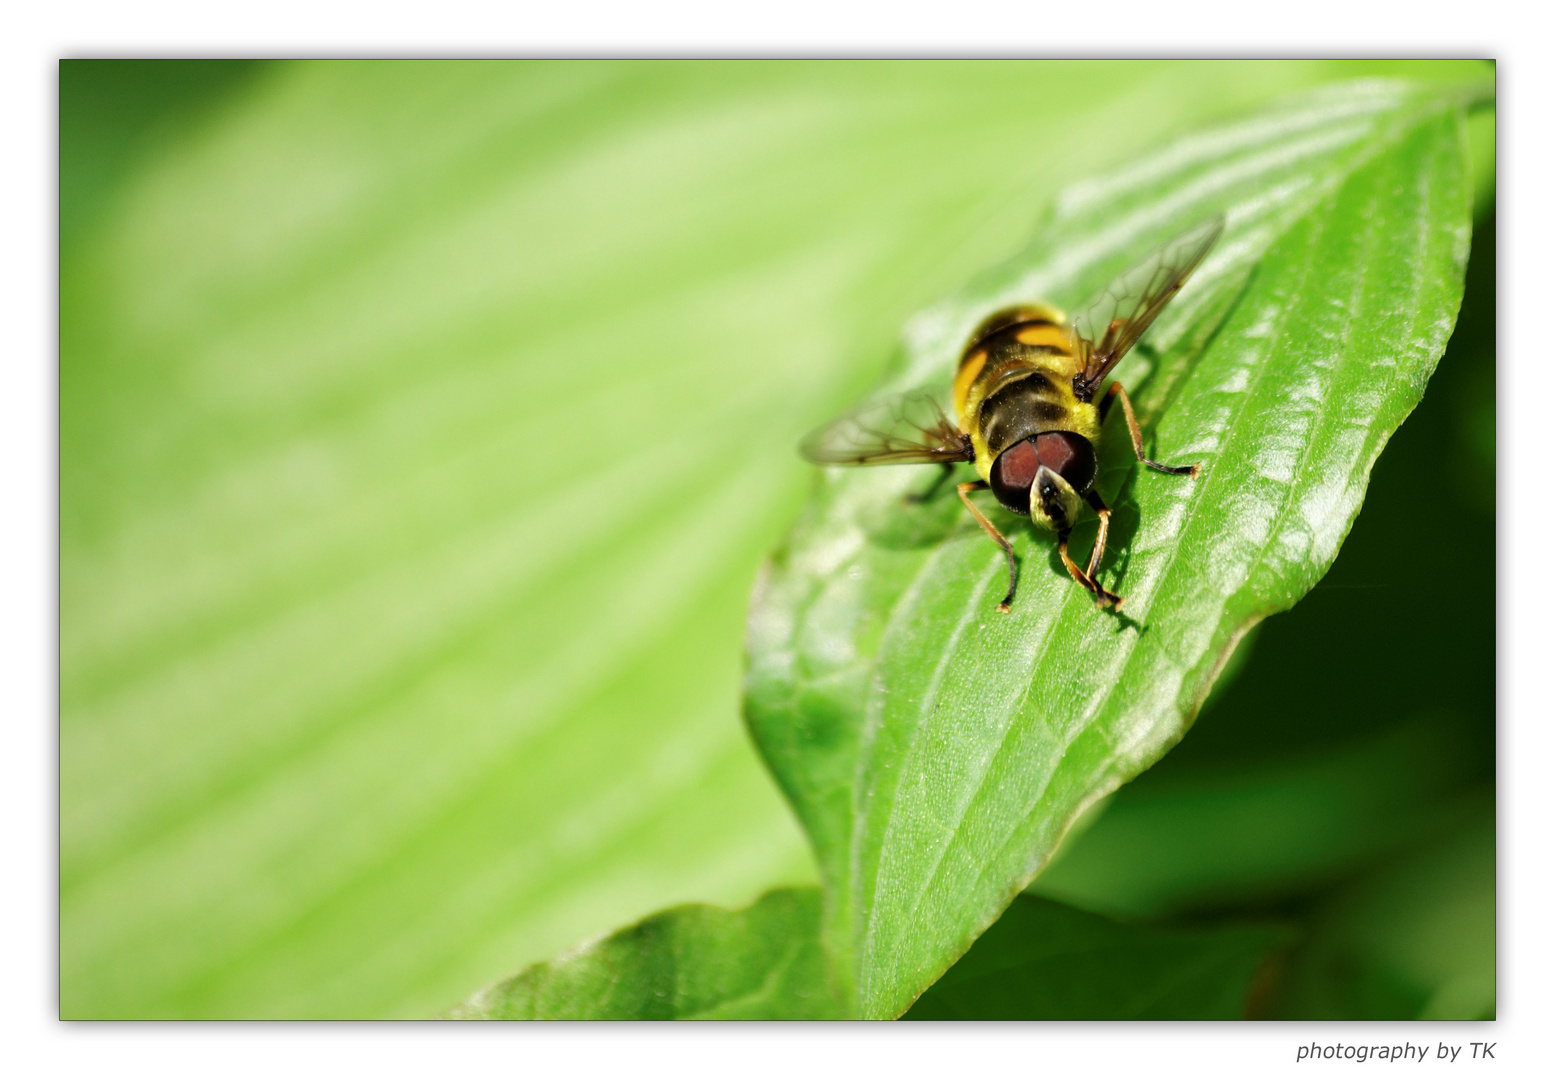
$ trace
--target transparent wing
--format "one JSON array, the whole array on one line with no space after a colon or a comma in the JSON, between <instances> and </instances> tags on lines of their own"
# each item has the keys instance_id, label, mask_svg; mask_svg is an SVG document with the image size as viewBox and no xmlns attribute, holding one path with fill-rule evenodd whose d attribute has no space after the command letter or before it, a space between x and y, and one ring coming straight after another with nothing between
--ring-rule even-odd
<instances>
[{"instance_id":1,"label":"transparent wing","mask_svg":"<svg viewBox=\"0 0 1555 1080\"><path fill-rule=\"evenodd\" d=\"M1149 258L1111 283L1101 295L1078 312L1073 321L1076 359L1081 365L1076 387L1087 401L1113 367L1119 362L1177 293L1219 238L1224 226L1224 215L1216 215L1158 249Z\"/></svg>"},{"instance_id":2,"label":"transparent wing","mask_svg":"<svg viewBox=\"0 0 1555 1080\"><path fill-rule=\"evenodd\" d=\"M935 463L973 460L971 441L946 414L932 391L917 390L866 403L807 435L800 443L800 454L814 463L825 465L865 465Z\"/></svg>"}]
</instances>

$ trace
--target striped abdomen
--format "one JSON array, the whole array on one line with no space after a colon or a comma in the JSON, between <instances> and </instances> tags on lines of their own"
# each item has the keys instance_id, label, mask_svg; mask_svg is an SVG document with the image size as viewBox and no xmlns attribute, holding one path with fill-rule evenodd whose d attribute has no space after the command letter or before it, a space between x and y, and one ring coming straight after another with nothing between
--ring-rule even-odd
<instances>
[{"instance_id":1,"label":"striped abdomen","mask_svg":"<svg viewBox=\"0 0 1555 1080\"><path fill-rule=\"evenodd\" d=\"M993 460L1015 443L1046 431L1073 431L1092 441L1097 435L1096 408L1077 399L1072 383L1077 367L1072 351L1070 331L1059 314L1049 309L1027 307L999 313L983 323L963 354L954 384L954 405L959 426L971 437L979 475L988 480Z\"/></svg>"}]
</instances>

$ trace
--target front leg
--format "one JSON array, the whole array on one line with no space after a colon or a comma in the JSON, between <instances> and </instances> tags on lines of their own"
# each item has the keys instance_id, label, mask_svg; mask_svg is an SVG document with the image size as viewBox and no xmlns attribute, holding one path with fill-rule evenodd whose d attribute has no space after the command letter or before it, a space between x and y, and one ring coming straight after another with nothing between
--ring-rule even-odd
<instances>
[{"instance_id":1,"label":"front leg","mask_svg":"<svg viewBox=\"0 0 1555 1080\"><path fill-rule=\"evenodd\" d=\"M1097 606L1104 608L1110 606L1115 610L1120 610L1124 598L1107 590L1076 565L1068 553L1069 532L1060 533L1059 550L1061 561L1073 579L1095 597ZM1096 557L1093 553L1093 564Z\"/></svg>"},{"instance_id":2,"label":"front leg","mask_svg":"<svg viewBox=\"0 0 1555 1080\"><path fill-rule=\"evenodd\" d=\"M1193 478L1197 477L1201 468L1199 464L1178 467L1166 466L1145 457L1142 435L1129 398L1121 383L1115 381L1108 389L1098 410L1100 420L1104 421L1112 400L1115 396L1121 400L1137 460L1141 463L1159 472L1171 475L1187 475Z\"/></svg>"},{"instance_id":3,"label":"front leg","mask_svg":"<svg viewBox=\"0 0 1555 1080\"><path fill-rule=\"evenodd\" d=\"M968 492L988 487L985 481L978 480L959 484L957 490L961 499L968 509L983 528L999 545L1007 556L1009 571L1009 587L1006 595L997 608L999 612L1008 613L1016 589L1017 577L1017 562L1011 545L984 514L969 499Z\"/></svg>"},{"instance_id":4,"label":"front leg","mask_svg":"<svg viewBox=\"0 0 1555 1080\"><path fill-rule=\"evenodd\" d=\"M1086 501L1098 515L1100 524L1087 570L1086 575L1094 581L1104 549L1110 521L1111 510L1093 489L1085 494Z\"/></svg>"}]
</instances>

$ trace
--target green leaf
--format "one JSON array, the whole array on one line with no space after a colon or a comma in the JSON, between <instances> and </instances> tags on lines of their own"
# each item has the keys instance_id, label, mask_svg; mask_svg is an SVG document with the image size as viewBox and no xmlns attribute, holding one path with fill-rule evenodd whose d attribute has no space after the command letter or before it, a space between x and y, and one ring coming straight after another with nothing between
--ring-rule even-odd
<instances>
[{"instance_id":1,"label":"green leaf","mask_svg":"<svg viewBox=\"0 0 1555 1080\"><path fill-rule=\"evenodd\" d=\"M1275 952L1291 935L1281 928L1256 926L1179 930L1130 926L1050 901L1022 895L939 981L927 990L902 1018L908 1020L1232 1020L1247 1017Z\"/></svg>"},{"instance_id":2,"label":"green leaf","mask_svg":"<svg viewBox=\"0 0 1555 1080\"><path fill-rule=\"evenodd\" d=\"M662 912L596 942L590 942L553 961L538 964L487 989L450 1014L453 1019L604 1020L664 1020L831 1019L840 1016L828 986L819 940L820 896L817 888L772 891L745 910L733 911L702 905L687 905Z\"/></svg>"},{"instance_id":3,"label":"green leaf","mask_svg":"<svg viewBox=\"0 0 1555 1080\"><path fill-rule=\"evenodd\" d=\"M1494 420L1496 271L1494 217L1477 219L1459 318L1423 401L1379 456L1363 510L1330 571L1302 604L1264 623L1243 640L1186 740L1164 760L1118 792L1094 826L1062 851L1032 884L1032 892L1093 910L1154 918L1248 904L1289 908L1445 832L1463 796L1495 779L1495 596L1475 574L1461 573L1462 547L1450 541L1422 543L1420 508L1439 499L1446 483L1457 503L1451 531L1461 537L1494 537L1495 458L1480 454L1480 416Z\"/></svg>"},{"instance_id":4,"label":"green leaf","mask_svg":"<svg viewBox=\"0 0 1555 1080\"><path fill-rule=\"evenodd\" d=\"M1023 567L1013 613L997 614L1003 556L949 497L917 510L901 502L923 479L913 470L832 470L759 583L748 630L747 722L810 836L826 886L825 940L839 990L862 1017L897 1016L963 952L1047 861L1067 829L1089 805L1154 762L1182 736L1237 641L1258 620L1293 605L1327 570L1359 509L1372 465L1388 437L1419 400L1454 323L1468 247L1470 198L1463 95L1375 81L1321 92L1245 122L1185 140L1114 174L1067 189L1025 253L910 323L893 387L947 382L959 345L982 316L1009 302L1042 298L1073 307L1158 244L1217 210L1229 214L1226 236L1119 376L1136 391L1148 444L1162 461L1204 463L1197 482L1138 472L1119 423L1108 424L1100 492L1117 510L1101 580L1129 598L1123 619L1098 612L1059 568L1052 544L1007 515L994 519L1014 541Z\"/></svg>"}]
</instances>

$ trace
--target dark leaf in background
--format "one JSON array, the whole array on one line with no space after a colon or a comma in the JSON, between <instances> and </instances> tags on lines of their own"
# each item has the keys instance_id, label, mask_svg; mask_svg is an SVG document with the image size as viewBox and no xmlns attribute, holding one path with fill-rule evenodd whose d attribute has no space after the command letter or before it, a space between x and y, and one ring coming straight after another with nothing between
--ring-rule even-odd
<instances>
[{"instance_id":1,"label":"dark leaf in background","mask_svg":"<svg viewBox=\"0 0 1555 1080\"><path fill-rule=\"evenodd\" d=\"M1291 941L1287 928L1251 926L1185 930L1130 926L1042 899L1023 895L902 1018L908 1020L1232 1020L1246 1018L1278 948Z\"/></svg>"},{"instance_id":2,"label":"dark leaf in background","mask_svg":"<svg viewBox=\"0 0 1555 1080\"><path fill-rule=\"evenodd\" d=\"M1293 955L1274 1006L1277 1017L1312 1020L1484 1020L1496 1017L1496 885L1494 804L1488 792L1458 808L1464 821L1458 828L1442 830L1433 841L1375 865L1313 906L1310 934Z\"/></svg>"}]
</instances>

